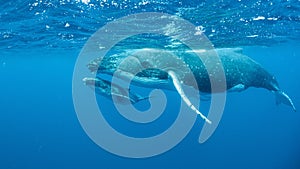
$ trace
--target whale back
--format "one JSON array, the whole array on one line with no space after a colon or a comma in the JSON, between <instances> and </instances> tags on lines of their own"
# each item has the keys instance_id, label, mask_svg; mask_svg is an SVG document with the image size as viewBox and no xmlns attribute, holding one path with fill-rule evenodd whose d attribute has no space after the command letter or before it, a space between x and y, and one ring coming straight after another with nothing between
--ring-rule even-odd
<instances>
[{"instance_id":1,"label":"whale back","mask_svg":"<svg viewBox=\"0 0 300 169\"><path fill-rule=\"evenodd\" d=\"M249 57L243 54L241 48L222 48L219 49L197 53L199 55L187 54L182 58L187 64L192 71L195 78L196 78L199 90L205 93L211 93L211 80L221 81L221 73L225 73L226 85L226 89L228 90L233 88L237 86L244 86L244 90L250 87L260 87L268 89L268 90L277 91L279 87L277 82L274 76L269 73L259 64ZM218 70L217 63L214 56L217 54L222 65L223 71ZM221 89L215 89L214 92L224 92L224 89L220 88ZM188 80L186 80L186 84L189 85Z\"/></svg>"},{"instance_id":2,"label":"whale back","mask_svg":"<svg viewBox=\"0 0 300 169\"><path fill-rule=\"evenodd\" d=\"M231 53L221 52L223 53L219 53L220 58L222 61L227 81L228 89L234 86L240 84L244 84L245 88L252 87L265 88L272 91L276 91L279 90L278 84L276 78L267 71L258 63L249 57L240 53Z\"/></svg>"}]
</instances>

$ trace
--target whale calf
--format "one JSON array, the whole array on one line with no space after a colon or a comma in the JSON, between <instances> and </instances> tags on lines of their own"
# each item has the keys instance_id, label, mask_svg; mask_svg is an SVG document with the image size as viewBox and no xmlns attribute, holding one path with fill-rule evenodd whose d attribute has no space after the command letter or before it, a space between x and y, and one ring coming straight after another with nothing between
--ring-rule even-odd
<instances>
[{"instance_id":1,"label":"whale calf","mask_svg":"<svg viewBox=\"0 0 300 169\"><path fill-rule=\"evenodd\" d=\"M148 97L143 97L129 90L128 91L126 90L122 87L114 83L112 83L109 81L95 77L97 78L84 78L83 81L85 85L92 87L95 91L97 93L108 98L114 97L118 103L128 103L124 100L130 100L130 102L134 104L142 100L148 99Z\"/></svg>"},{"instance_id":2,"label":"whale calf","mask_svg":"<svg viewBox=\"0 0 300 169\"><path fill-rule=\"evenodd\" d=\"M255 61L242 53L242 49L238 48L220 48L222 49L208 50L203 50L198 53L198 56L192 53L196 51L185 51L175 57L171 54L153 49L147 49L137 53L131 52L128 58L128 53L116 54L108 57L98 58L90 62L88 66L91 72L95 72L98 74L96 75L105 74L113 75L125 80L130 80L134 85L146 87L172 90L176 90L184 101L189 107L203 118L206 122L210 123L210 120L205 117L189 100L182 89L182 85L191 87L203 93L232 92L238 92L243 91L250 87L264 88L274 93L276 97L276 104L282 103L292 107L294 111L297 111L292 101L286 93L281 90L275 77L272 75L259 64ZM214 73L208 73L207 68L207 64L215 62L214 61L211 56L216 53L217 53L223 68L222 74L225 74L226 86L225 88L220 87L212 91L211 84L211 78L213 78L217 81L223 79L218 79L219 77L218 72ZM196 83L192 83L192 78L196 79ZM102 92L102 94L107 95L107 90ZM136 94L132 93L132 97L135 98ZM138 101L144 99L134 99L133 100ZM122 88L119 85L117 89ZM129 99L132 98L129 94ZM107 85L109 82L105 82ZM138 98L143 98L139 96Z\"/></svg>"}]
</instances>

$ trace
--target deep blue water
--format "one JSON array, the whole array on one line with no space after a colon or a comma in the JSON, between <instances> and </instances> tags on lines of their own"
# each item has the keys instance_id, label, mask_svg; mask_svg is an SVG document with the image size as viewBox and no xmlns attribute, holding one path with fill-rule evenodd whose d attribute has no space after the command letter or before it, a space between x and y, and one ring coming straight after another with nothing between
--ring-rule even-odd
<instances>
[{"instance_id":1,"label":"deep blue water","mask_svg":"<svg viewBox=\"0 0 300 169\"><path fill-rule=\"evenodd\" d=\"M123 16L140 12L163 12L176 15L188 20L197 26L203 26L204 32L216 47L242 47L244 53L263 65L268 71L275 75L281 87L293 99L296 109L300 107L299 79L300 33L300 1L206 1L122 1L122 3L109 1L92 1L87 4L77 1L46 1L20 1L4 1L0 6L0 37L1 41L0 60L1 90L0 101L0 168L39 168L79 168L187 168L220 169L227 168L238 169L242 168L249 169L300 169L300 114L284 104L276 106L274 97L272 93L264 89L250 88L243 92L228 94L224 113L221 122L212 137L203 144L198 144L198 139L203 123L199 117L188 135L179 144L169 151L154 157L141 159L133 159L116 156L100 148L86 135L77 118L72 99L72 77L76 60L84 44L92 34L107 23ZM168 126L174 118L175 107L171 105L158 124L152 123L153 128L139 124L110 122L125 133L132 134L130 130L135 130L143 136L152 135ZM176 92L167 91L168 101L175 105L180 103L180 98ZM103 99L98 104L102 104L109 110L110 99ZM109 120L114 120L109 114L105 114ZM138 106L149 106L147 102ZM133 41L131 45L138 46Z\"/></svg>"}]
</instances>

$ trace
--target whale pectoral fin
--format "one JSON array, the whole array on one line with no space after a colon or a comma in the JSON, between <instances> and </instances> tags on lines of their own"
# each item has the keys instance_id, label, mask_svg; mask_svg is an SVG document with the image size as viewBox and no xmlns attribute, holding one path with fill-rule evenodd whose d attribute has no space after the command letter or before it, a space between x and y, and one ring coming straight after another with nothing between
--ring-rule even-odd
<instances>
[{"instance_id":1,"label":"whale pectoral fin","mask_svg":"<svg viewBox=\"0 0 300 169\"><path fill-rule=\"evenodd\" d=\"M177 77L176 73L172 71L168 71L169 76L171 77L174 85L177 91L181 97L184 102L195 112L200 115L200 117L206 121L207 123L211 124L211 121L198 110L191 102L187 97L183 90L183 89L179 80Z\"/></svg>"},{"instance_id":2,"label":"whale pectoral fin","mask_svg":"<svg viewBox=\"0 0 300 169\"><path fill-rule=\"evenodd\" d=\"M226 91L230 92L240 92L246 89L245 85L242 84L238 84L236 85Z\"/></svg>"},{"instance_id":3,"label":"whale pectoral fin","mask_svg":"<svg viewBox=\"0 0 300 169\"><path fill-rule=\"evenodd\" d=\"M149 96L144 97L136 93L133 93L129 88L129 97L130 101L134 104L140 102L140 101L149 99Z\"/></svg>"},{"instance_id":4,"label":"whale pectoral fin","mask_svg":"<svg viewBox=\"0 0 300 169\"><path fill-rule=\"evenodd\" d=\"M281 103L285 104L292 107L295 112L296 110L296 109L292 101L287 94L282 91L278 90L280 91L275 91L276 102L276 106L277 105Z\"/></svg>"}]
</instances>

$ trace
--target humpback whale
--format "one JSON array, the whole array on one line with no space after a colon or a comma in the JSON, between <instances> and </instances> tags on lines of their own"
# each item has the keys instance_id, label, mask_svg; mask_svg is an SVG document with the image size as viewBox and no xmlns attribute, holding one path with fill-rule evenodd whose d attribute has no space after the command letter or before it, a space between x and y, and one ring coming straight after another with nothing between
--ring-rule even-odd
<instances>
[{"instance_id":1,"label":"humpback whale","mask_svg":"<svg viewBox=\"0 0 300 169\"><path fill-rule=\"evenodd\" d=\"M195 112L201 116L206 122L211 123L190 101L182 89L182 85L191 87L203 93L224 92L238 92L243 91L250 87L264 88L274 93L276 97L276 104L282 103L292 107L295 112L296 110L294 104L287 94L281 90L275 77L266 70L258 63L246 55L242 54L242 49L238 48L223 48L212 50L204 50L198 51L197 55L194 54L195 51L185 51L175 57L171 54L165 52L157 51L150 49L144 49L142 53L137 53L131 52L127 58L128 53L118 54L112 55L108 57L97 58L89 63L88 67L91 72L97 73L96 80L102 82L106 88L110 85L110 81L101 81L100 74L106 74L116 76L121 79L130 80L134 85L146 87L172 90L176 90L179 94L184 102ZM223 68L222 74L225 73L226 88L219 87L212 91L211 78L221 81L218 75L218 71L208 73L207 64L214 62L211 56L216 52ZM134 103L144 99L131 91L128 96L130 100ZM121 97L125 97L120 91L122 87L114 84L112 88L119 89L111 94ZM101 90L100 94L108 95L110 91L106 90ZM191 74L197 83L192 83ZM96 85L96 88L104 88L100 85ZM83 80L89 85L87 81L93 78Z\"/></svg>"}]
</instances>

